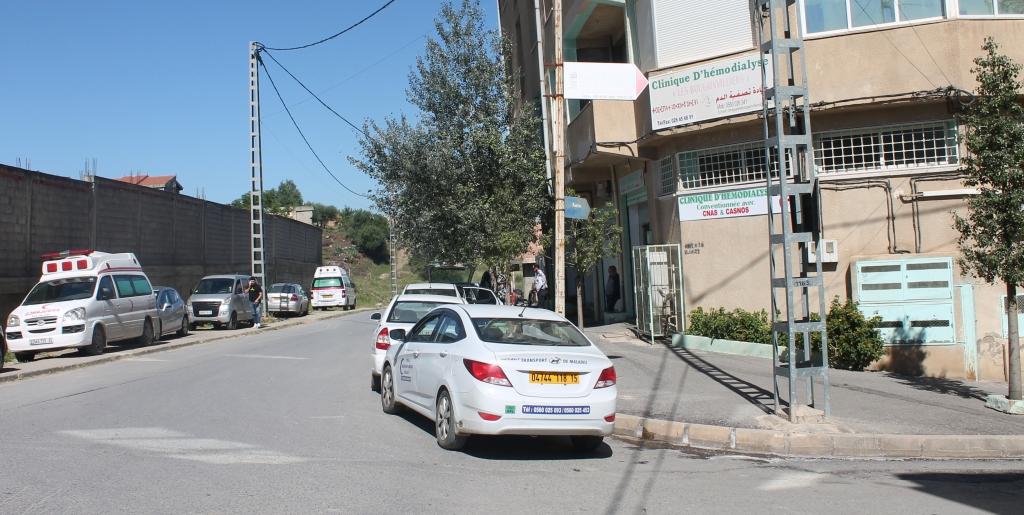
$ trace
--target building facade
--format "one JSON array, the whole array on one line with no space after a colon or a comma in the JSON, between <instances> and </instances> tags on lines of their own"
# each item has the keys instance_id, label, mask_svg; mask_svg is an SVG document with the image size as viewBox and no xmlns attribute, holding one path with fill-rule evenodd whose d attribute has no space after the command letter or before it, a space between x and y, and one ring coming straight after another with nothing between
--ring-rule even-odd
<instances>
[{"instance_id":1,"label":"building facade","mask_svg":"<svg viewBox=\"0 0 1024 515\"><path fill-rule=\"evenodd\" d=\"M964 150L956 114L976 85L971 70L986 36L993 37L1013 60L1024 63L1024 4L1005 0L798 0L804 37L816 169L820 184L827 297L854 298L867 315L880 315L888 352L877 368L932 376L1006 380L1004 285L989 285L964 273L959 266L952 212L962 210L972 192L957 174ZM608 321L635 317L629 254L633 246L669 243L683 246L683 307L767 309L770 304L765 175L772 164L765 157L761 111L762 65L757 45L758 18L750 0L563 0L563 38L566 61L634 63L648 78L650 87L636 100L566 100L568 117L566 140L567 184L597 206L611 201L619 208L624 254L604 264L623 270L624 301L613 309L603 305L604 272L588 279L587 302ZM549 0L498 0L501 27L512 46L511 70L519 74L524 102L542 102L541 78L551 80L553 28Z\"/></svg>"}]
</instances>

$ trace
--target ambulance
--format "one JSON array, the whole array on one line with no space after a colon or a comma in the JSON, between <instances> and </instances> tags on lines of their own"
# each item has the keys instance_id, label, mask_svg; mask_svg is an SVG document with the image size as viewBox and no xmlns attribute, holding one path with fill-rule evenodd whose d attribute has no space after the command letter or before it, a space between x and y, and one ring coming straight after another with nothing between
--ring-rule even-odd
<instances>
[{"instance_id":1,"label":"ambulance","mask_svg":"<svg viewBox=\"0 0 1024 515\"><path fill-rule=\"evenodd\" d=\"M355 309L356 305L356 295L355 288L346 270L337 266L320 266L315 271L311 291L312 295L311 302L313 309L326 309L330 307L340 307L345 310Z\"/></svg>"},{"instance_id":2,"label":"ambulance","mask_svg":"<svg viewBox=\"0 0 1024 515\"><path fill-rule=\"evenodd\" d=\"M108 343L136 338L142 346L154 342L154 326L158 316L155 296L150 281L133 253L106 253L89 250L71 250L43 255L42 274L38 284L34 286L17 309L8 316L5 334L9 349L22 362L32 361L38 352L77 347L85 355L101 355Z\"/></svg>"}]
</instances>

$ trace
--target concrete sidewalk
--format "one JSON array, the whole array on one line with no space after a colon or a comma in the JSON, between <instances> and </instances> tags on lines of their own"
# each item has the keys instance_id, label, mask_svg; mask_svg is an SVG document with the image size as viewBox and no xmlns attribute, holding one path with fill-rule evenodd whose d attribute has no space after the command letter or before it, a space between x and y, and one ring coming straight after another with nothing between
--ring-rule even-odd
<instances>
[{"instance_id":1,"label":"concrete sidewalk","mask_svg":"<svg viewBox=\"0 0 1024 515\"><path fill-rule=\"evenodd\" d=\"M587 329L587 333L614 362L618 376L620 425L628 436L652 436L644 421L684 422L692 426L727 428L731 431L717 433L722 441L710 447L757 451L736 447L736 429L769 431L776 437L811 434L877 437L881 435L928 437L950 441L951 437L1009 435L993 444L999 449L977 455L987 457L1017 457L1006 449L1006 441L1020 442L1020 456L1024 458L1024 417L1003 414L985 407L985 397L990 393L1005 393L1005 384L970 382L939 378L910 377L878 372L831 371L832 418L825 425L794 425L773 415L771 360L690 350L645 342L632 337L625 325L617 324ZM857 451L854 456L920 456L928 438L910 443L905 454ZM829 456L836 456L837 439L831 438ZM967 445L984 445L961 438L951 439ZM678 433L686 428L677 426L671 430ZM685 437L675 434L673 444ZM876 442L873 446L877 451L882 443ZM779 387L787 388L783 379Z\"/></svg>"},{"instance_id":2,"label":"concrete sidewalk","mask_svg":"<svg viewBox=\"0 0 1024 515\"><path fill-rule=\"evenodd\" d=\"M132 341L110 343L103 354L96 356L79 355L76 349L67 349L51 352L40 353L34 361L26 363L14 362L3 363L0 367L0 383L7 382L124 359L132 358L144 355L183 347L250 335L256 332L271 331L317 321L349 315L370 310L370 307L351 311L314 311L303 317L295 317L270 319L270 323L259 329L244 326L235 330L215 330L208 326L200 328L183 337L169 335L149 346L143 347Z\"/></svg>"}]
</instances>

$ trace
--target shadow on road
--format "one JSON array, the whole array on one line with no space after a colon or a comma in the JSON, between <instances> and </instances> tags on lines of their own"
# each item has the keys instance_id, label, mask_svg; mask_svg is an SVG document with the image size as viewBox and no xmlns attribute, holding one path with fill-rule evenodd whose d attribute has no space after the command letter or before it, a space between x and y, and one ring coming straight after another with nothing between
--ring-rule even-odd
<instances>
[{"instance_id":1,"label":"shadow on road","mask_svg":"<svg viewBox=\"0 0 1024 515\"><path fill-rule=\"evenodd\" d=\"M685 362L692 368L702 373L740 396L768 415L775 412L773 402L774 397L773 393L745 380L739 378L719 368L713 364L695 355L687 349L666 345L679 359ZM788 404L780 399L781 407Z\"/></svg>"},{"instance_id":2,"label":"shadow on road","mask_svg":"<svg viewBox=\"0 0 1024 515\"><path fill-rule=\"evenodd\" d=\"M927 472L925 473L907 473L895 474L900 480L914 483L914 489L934 496L956 502L968 507L997 514L1019 514L1022 510L1020 493L1024 488L1024 472Z\"/></svg>"},{"instance_id":3,"label":"shadow on road","mask_svg":"<svg viewBox=\"0 0 1024 515\"><path fill-rule=\"evenodd\" d=\"M891 373L886 373L888 377L903 384L919 390L943 394L953 395L968 399L974 399L984 401L988 397L989 392L966 384L961 381L938 377L908 376Z\"/></svg>"}]
</instances>

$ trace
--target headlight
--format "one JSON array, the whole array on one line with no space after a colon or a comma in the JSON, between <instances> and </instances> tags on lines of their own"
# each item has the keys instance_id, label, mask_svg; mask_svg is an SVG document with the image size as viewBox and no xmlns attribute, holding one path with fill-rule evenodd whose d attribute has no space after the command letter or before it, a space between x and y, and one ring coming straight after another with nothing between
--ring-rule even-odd
<instances>
[{"instance_id":1,"label":"headlight","mask_svg":"<svg viewBox=\"0 0 1024 515\"><path fill-rule=\"evenodd\" d=\"M20 318L16 315L11 314L9 317L7 324L8 327L12 327L20 325Z\"/></svg>"},{"instance_id":2,"label":"headlight","mask_svg":"<svg viewBox=\"0 0 1024 515\"><path fill-rule=\"evenodd\" d=\"M228 312L230 305L226 302L221 304L220 311L221 314L225 314Z\"/></svg>"},{"instance_id":3,"label":"headlight","mask_svg":"<svg viewBox=\"0 0 1024 515\"><path fill-rule=\"evenodd\" d=\"M80 307L68 311L64 314L63 319L63 323L77 322L85 320L85 307Z\"/></svg>"}]
</instances>

